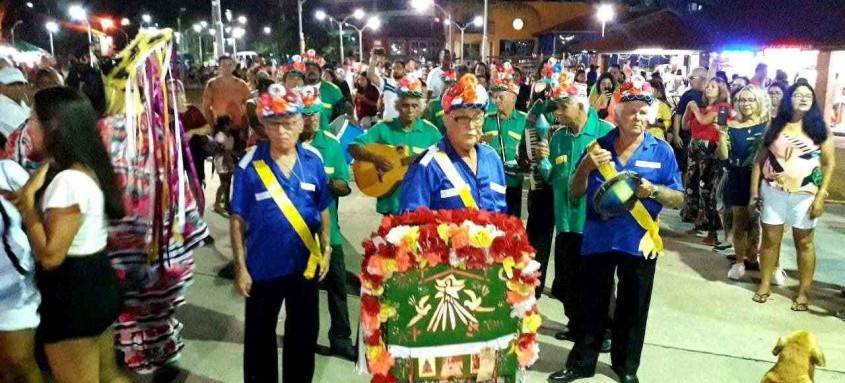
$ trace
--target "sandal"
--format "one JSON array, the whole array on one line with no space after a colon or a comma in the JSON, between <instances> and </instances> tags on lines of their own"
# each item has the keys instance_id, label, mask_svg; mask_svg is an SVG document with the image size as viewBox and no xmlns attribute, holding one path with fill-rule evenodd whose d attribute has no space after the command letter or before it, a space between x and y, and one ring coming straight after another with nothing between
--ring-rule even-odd
<instances>
[{"instance_id":1,"label":"sandal","mask_svg":"<svg viewBox=\"0 0 845 383\"><path fill-rule=\"evenodd\" d=\"M808 306L809 302L805 303L800 303L796 301L793 301L793 303L791 307L791 310L797 312L805 312L809 310Z\"/></svg>"},{"instance_id":2,"label":"sandal","mask_svg":"<svg viewBox=\"0 0 845 383\"><path fill-rule=\"evenodd\" d=\"M766 303L772 294L770 293L761 294L755 293L753 297L752 298L753 301L757 303Z\"/></svg>"}]
</instances>

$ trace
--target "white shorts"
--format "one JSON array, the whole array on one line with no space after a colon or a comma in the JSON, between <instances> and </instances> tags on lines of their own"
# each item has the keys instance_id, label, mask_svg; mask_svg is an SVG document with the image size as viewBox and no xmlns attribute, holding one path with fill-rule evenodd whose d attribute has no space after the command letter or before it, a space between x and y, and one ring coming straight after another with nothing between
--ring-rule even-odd
<instances>
[{"instance_id":1,"label":"white shorts","mask_svg":"<svg viewBox=\"0 0 845 383\"><path fill-rule=\"evenodd\" d=\"M40 322L40 316L38 312L41 300L39 292L34 289L20 292L23 296L11 307L7 307L0 309L0 331L4 332L11 331L17 331L37 328Z\"/></svg>"},{"instance_id":2,"label":"white shorts","mask_svg":"<svg viewBox=\"0 0 845 383\"><path fill-rule=\"evenodd\" d=\"M761 219L762 223L770 225L783 225L794 228L805 230L813 229L817 226L818 219L811 219L809 215L811 210L815 195L808 193L790 193L775 188L771 186L764 180L761 184L761 190L762 206Z\"/></svg>"}]
</instances>

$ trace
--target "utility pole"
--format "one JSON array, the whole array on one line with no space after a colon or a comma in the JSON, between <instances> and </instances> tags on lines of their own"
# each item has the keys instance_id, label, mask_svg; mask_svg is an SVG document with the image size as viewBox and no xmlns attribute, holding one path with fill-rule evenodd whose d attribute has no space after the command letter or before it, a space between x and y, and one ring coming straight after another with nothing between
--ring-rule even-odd
<instances>
[{"instance_id":1,"label":"utility pole","mask_svg":"<svg viewBox=\"0 0 845 383\"><path fill-rule=\"evenodd\" d=\"M215 40L214 45L215 49L215 59L219 57L225 53L224 26L223 27L221 5L220 0L211 0L212 10L212 27L215 31Z\"/></svg>"}]
</instances>

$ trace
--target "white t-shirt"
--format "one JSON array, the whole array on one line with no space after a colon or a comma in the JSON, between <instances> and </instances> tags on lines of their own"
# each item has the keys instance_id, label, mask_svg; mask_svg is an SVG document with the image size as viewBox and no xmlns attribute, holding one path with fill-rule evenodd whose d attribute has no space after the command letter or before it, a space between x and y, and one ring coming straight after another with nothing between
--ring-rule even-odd
<instances>
[{"instance_id":1,"label":"white t-shirt","mask_svg":"<svg viewBox=\"0 0 845 383\"><path fill-rule=\"evenodd\" d=\"M106 247L108 235L107 218L105 212L103 192L95 181L85 173L77 170L69 169L58 173L46 190L42 199L42 208L44 212L51 208L67 208L77 205L82 215L82 223L68 251L68 257L81 257L95 254L101 251Z\"/></svg>"},{"instance_id":2,"label":"white t-shirt","mask_svg":"<svg viewBox=\"0 0 845 383\"><path fill-rule=\"evenodd\" d=\"M398 99L398 82L392 78L382 77L381 86L380 90L382 94L382 101L384 108L382 119L388 121L398 118L399 114L395 104Z\"/></svg>"},{"instance_id":3,"label":"white t-shirt","mask_svg":"<svg viewBox=\"0 0 845 383\"><path fill-rule=\"evenodd\" d=\"M14 206L4 198L0 196L0 203L8 218L8 225L0 220L0 266L0 331L14 331L37 327L39 320L37 309L40 303L40 296L34 284L35 263L27 236L23 230L21 216ZM28 179L29 175L22 167L12 160L0 160L0 190L9 191L18 190ZM13 257L25 272L23 276L13 264ZM7 244L12 253L12 258L7 252Z\"/></svg>"},{"instance_id":4,"label":"white t-shirt","mask_svg":"<svg viewBox=\"0 0 845 383\"><path fill-rule=\"evenodd\" d=\"M5 95L0 95L0 117L0 133L7 138L11 135L11 133L27 120L30 116L31 109L23 102L17 103Z\"/></svg>"},{"instance_id":5,"label":"white t-shirt","mask_svg":"<svg viewBox=\"0 0 845 383\"><path fill-rule=\"evenodd\" d=\"M445 83L443 79L444 72L441 67L436 67L429 73L426 81L426 85L428 89L432 94L432 99L439 99L445 89Z\"/></svg>"}]
</instances>

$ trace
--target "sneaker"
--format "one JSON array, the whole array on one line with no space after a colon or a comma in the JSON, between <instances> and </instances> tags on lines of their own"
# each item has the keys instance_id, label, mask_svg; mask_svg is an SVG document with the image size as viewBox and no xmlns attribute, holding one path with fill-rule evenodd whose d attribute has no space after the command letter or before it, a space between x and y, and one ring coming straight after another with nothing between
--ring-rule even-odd
<instances>
[{"instance_id":1,"label":"sneaker","mask_svg":"<svg viewBox=\"0 0 845 383\"><path fill-rule=\"evenodd\" d=\"M746 269L744 264L742 263L735 263L731 268L728 273L728 278L735 281L741 279L745 274Z\"/></svg>"},{"instance_id":2,"label":"sneaker","mask_svg":"<svg viewBox=\"0 0 845 383\"><path fill-rule=\"evenodd\" d=\"M778 286L782 286L785 285L786 279L786 275L785 271L781 267L777 267L775 271L773 276L772 285Z\"/></svg>"},{"instance_id":3,"label":"sneaker","mask_svg":"<svg viewBox=\"0 0 845 383\"><path fill-rule=\"evenodd\" d=\"M713 247L712 251L717 252L721 252L731 248L734 246L731 244L722 244L720 243Z\"/></svg>"}]
</instances>

